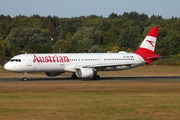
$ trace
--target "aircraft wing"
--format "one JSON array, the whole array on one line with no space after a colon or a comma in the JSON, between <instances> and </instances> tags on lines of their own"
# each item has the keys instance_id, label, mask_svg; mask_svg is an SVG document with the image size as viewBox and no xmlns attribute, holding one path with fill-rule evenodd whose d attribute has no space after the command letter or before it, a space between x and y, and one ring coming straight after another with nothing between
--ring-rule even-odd
<instances>
[{"instance_id":1,"label":"aircraft wing","mask_svg":"<svg viewBox=\"0 0 180 120\"><path fill-rule=\"evenodd\" d=\"M142 64L142 65L146 62L141 62L131 63L125 62L127 63L122 63L116 64L118 63L114 64L101 64L87 65L77 65L76 68L99 68L108 67L121 66L129 66L138 64Z\"/></svg>"}]
</instances>

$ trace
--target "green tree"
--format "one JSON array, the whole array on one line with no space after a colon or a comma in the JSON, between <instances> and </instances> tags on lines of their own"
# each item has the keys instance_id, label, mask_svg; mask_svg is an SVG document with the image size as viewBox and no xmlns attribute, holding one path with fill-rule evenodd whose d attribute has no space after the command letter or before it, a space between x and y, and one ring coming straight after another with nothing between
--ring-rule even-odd
<instances>
[{"instance_id":1,"label":"green tree","mask_svg":"<svg viewBox=\"0 0 180 120\"><path fill-rule=\"evenodd\" d=\"M30 45L32 44L36 45L36 44L39 44L39 45L44 46L43 50L46 52L48 51L51 52L51 51L49 51L49 48L51 48L51 45L52 45L51 37L49 36L49 33L48 30L43 30L38 28L23 28L21 27L21 28L15 28L11 31L11 33L8 35L7 40L8 40L8 46L9 46L9 49L10 51L13 51L15 50L18 51L18 50L21 51L21 50L25 50L25 47L27 51L27 48L29 49L27 52L29 52L30 49L32 50L33 48L29 48ZM47 45L49 46L49 48L45 47ZM44 50L44 48L47 48L48 50ZM27 45L28 47L26 47ZM28 46L29 45L29 46ZM32 46L33 47L33 46ZM17 52L16 52L17 53Z\"/></svg>"}]
</instances>

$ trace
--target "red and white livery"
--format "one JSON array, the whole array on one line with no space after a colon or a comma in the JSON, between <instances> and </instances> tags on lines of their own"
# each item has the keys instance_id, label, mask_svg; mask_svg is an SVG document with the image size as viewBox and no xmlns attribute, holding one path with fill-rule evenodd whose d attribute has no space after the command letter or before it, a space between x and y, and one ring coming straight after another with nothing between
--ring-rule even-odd
<instances>
[{"instance_id":1,"label":"red and white livery","mask_svg":"<svg viewBox=\"0 0 180 120\"><path fill-rule=\"evenodd\" d=\"M8 62L4 65L4 69L14 72L21 72L25 74L24 75L23 80L26 80L26 75L25 73L30 72L44 72L48 76L56 76L62 74L60 73L68 72L72 72L72 78L86 78L91 77L94 79L98 79L101 77L96 73L99 71L112 71L123 70L132 68L144 65L144 64L148 63L148 64L160 58L160 55L154 53L158 31L158 27L157 26L153 27L152 27L140 46L134 53L121 52L117 53L51 53L43 54L45 53L37 54L22 54L15 56Z\"/></svg>"}]
</instances>

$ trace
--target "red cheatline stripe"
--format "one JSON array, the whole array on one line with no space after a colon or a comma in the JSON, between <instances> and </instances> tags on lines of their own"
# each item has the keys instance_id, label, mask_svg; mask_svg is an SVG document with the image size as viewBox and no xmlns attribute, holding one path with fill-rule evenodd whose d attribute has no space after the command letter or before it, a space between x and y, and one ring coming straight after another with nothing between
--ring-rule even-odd
<instances>
[{"instance_id":1,"label":"red cheatline stripe","mask_svg":"<svg viewBox=\"0 0 180 120\"><path fill-rule=\"evenodd\" d=\"M135 53L140 55L145 54L154 54L154 52L148 49L144 48L137 48L139 49L134 52Z\"/></svg>"}]
</instances>

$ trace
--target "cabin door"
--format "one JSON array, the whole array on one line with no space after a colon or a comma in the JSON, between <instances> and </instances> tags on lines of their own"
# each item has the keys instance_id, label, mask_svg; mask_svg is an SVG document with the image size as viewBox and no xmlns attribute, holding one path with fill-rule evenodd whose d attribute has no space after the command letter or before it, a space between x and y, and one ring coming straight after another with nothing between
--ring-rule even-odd
<instances>
[{"instance_id":1,"label":"cabin door","mask_svg":"<svg viewBox=\"0 0 180 120\"><path fill-rule=\"evenodd\" d=\"M27 66L32 66L32 62L31 58L27 56L26 58L27 62Z\"/></svg>"}]
</instances>

